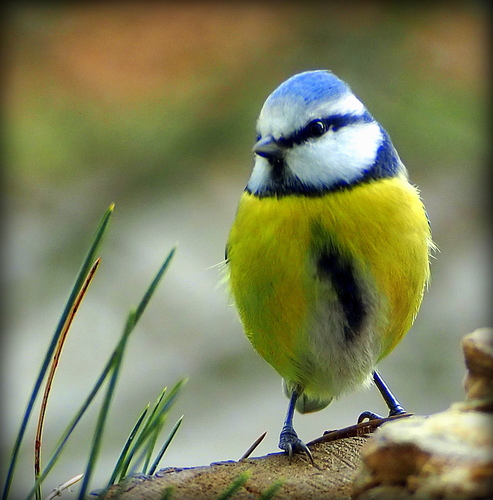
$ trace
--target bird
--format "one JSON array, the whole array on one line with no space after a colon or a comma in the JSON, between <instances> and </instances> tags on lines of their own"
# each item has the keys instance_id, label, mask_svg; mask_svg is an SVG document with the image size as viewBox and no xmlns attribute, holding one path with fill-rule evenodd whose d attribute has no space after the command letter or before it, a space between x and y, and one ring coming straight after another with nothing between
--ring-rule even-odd
<instances>
[{"instance_id":1,"label":"bird","mask_svg":"<svg viewBox=\"0 0 493 500\"><path fill-rule=\"evenodd\" d=\"M430 278L430 256L434 248L429 219L417 187L410 182L407 171L388 134L346 83L329 70L316 69L295 74L279 85L266 99L257 121L257 137L253 149L253 169L239 202L226 244L225 261L230 292L245 333L254 348L282 377L284 390L289 402L278 446L291 457L296 453L306 454L313 464L312 453L295 431L293 422L295 410L302 414L322 410L335 399L360 387L375 384L386 402L391 416L407 412L390 391L375 366L393 350L413 325ZM362 415L372 418L377 414L365 411Z\"/></svg>"}]
</instances>

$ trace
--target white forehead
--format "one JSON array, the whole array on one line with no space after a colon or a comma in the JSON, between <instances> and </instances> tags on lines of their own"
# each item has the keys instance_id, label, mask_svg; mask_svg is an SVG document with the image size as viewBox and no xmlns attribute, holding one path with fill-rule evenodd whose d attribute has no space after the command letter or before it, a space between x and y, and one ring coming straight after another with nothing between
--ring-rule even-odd
<instances>
[{"instance_id":1,"label":"white forehead","mask_svg":"<svg viewBox=\"0 0 493 500\"><path fill-rule=\"evenodd\" d=\"M337 114L362 114L365 110L365 106L356 98L347 84L328 71L317 70L299 74L292 77L280 85L267 99L261 111L257 124L258 132L263 136L270 134L277 138L282 135L286 135L304 126L310 120Z\"/></svg>"}]
</instances>

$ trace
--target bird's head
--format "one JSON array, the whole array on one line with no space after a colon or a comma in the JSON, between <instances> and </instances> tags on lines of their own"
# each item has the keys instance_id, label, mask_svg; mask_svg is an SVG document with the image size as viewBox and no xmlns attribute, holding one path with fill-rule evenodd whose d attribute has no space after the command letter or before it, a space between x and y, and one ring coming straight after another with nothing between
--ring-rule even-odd
<instances>
[{"instance_id":1,"label":"bird's head","mask_svg":"<svg viewBox=\"0 0 493 500\"><path fill-rule=\"evenodd\" d=\"M258 196L317 195L333 190L348 187L367 180L393 176L405 170L386 132L371 115L363 104L352 92L349 86L328 70L314 70L295 75L283 83L267 98L257 122L257 141L253 148L255 155L255 165L247 187L248 191Z\"/></svg>"}]
</instances>

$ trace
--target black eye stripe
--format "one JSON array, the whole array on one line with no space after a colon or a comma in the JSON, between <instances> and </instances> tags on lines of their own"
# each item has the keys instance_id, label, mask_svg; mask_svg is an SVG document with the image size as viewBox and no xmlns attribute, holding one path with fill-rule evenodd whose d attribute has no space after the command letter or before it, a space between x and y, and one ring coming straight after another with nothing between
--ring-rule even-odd
<instances>
[{"instance_id":1,"label":"black eye stripe","mask_svg":"<svg viewBox=\"0 0 493 500\"><path fill-rule=\"evenodd\" d=\"M302 128L296 131L287 137L280 137L277 141L282 147L289 148L296 144L298 145L320 136L329 130L336 131L346 126L359 123L369 123L375 121L368 111L366 111L361 115L347 114L333 115L323 118L318 118L309 122L309 123ZM321 134L322 126L325 129Z\"/></svg>"}]
</instances>

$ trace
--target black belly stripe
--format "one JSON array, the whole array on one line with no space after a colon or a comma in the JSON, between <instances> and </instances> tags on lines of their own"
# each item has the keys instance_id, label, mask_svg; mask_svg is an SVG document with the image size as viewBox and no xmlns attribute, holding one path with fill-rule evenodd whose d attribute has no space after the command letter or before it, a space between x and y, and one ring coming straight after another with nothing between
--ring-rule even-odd
<instances>
[{"instance_id":1,"label":"black belly stripe","mask_svg":"<svg viewBox=\"0 0 493 500\"><path fill-rule=\"evenodd\" d=\"M347 341L352 341L357 337L365 319L366 313L365 305L362 296L361 289L358 285L355 278L354 269L350 261L332 249L324 251L320 255L318 261L318 266L319 276L323 279L329 279L335 290L338 299L342 307L346 320L346 324L344 327L344 333Z\"/></svg>"}]
</instances>

